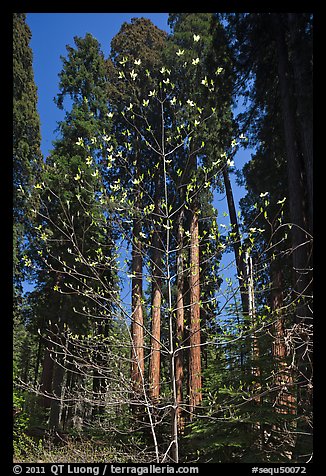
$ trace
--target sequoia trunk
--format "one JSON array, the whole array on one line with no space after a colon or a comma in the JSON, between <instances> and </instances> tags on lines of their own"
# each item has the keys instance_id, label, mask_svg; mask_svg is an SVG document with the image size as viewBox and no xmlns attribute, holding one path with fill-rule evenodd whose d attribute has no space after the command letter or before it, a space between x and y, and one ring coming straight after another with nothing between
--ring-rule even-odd
<instances>
[{"instance_id":1,"label":"sequoia trunk","mask_svg":"<svg viewBox=\"0 0 326 476\"><path fill-rule=\"evenodd\" d=\"M282 271L274 265L271 267L272 279L272 310L275 317L273 326L274 330L273 355L275 364L277 393L275 409L278 413L289 414L295 414L295 398L293 384L293 375L287 363L287 359L288 351L286 345L286 337L284 325L284 316L282 312L283 303L282 282Z\"/></svg>"},{"instance_id":2,"label":"sequoia trunk","mask_svg":"<svg viewBox=\"0 0 326 476\"><path fill-rule=\"evenodd\" d=\"M189 401L190 419L192 419L195 411L202 400L202 387L201 364L201 346L200 309L200 290L199 235L198 208L194 207L192 214L190 228L190 273L189 280L190 302L190 314L189 343L190 347L189 352Z\"/></svg>"},{"instance_id":3,"label":"sequoia trunk","mask_svg":"<svg viewBox=\"0 0 326 476\"><path fill-rule=\"evenodd\" d=\"M136 393L139 393L143 380L144 370L144 340L143 319L142 296L142 267L143 263L142 254L142 249L140 240L141 224L139 219L135 218L133 222L132 258L132 322L131 326L132 344L131 367L131 378L133 385L133 389Z\"/></svg>"},{"instance_id":4,"label":"sequoia trunk","mask_svg":"<svg viewBox=\"0 0 326 476\"><path fill-rule=\"evenodd\" d=\"M160 346L161 330L161 303L162 299L161 284L161 278L162 254L160 248L161 245L159 231L155 229L154 233L153 244L153 258L152 295L151 336L151 352L149 370L149 385L150 395L153 401L159 399L160 389L160 352L161 344Z\"/></svg>"},{"instance_id":5,"label":"sequoia trunk","mask_svg":"<svg viewBox=\"0 0 326 476\"><path fill-rule=\"evenodd\" d=\"M294 282L294 288L298 296L304 297L309 287L309 275L307 271L309 266L308 249L307 243L308 239L305 232L307 215L305 205L304 190L303 192L305 174L300 160L295 128L295 116L290 85L290 74L287 48L284 36L284 31L280 19L273 13L273 25L277 48L279 88L280 92L287 160L288 189L289 193L289 205L290 219L292 224L291 233L292 239ZM300 306L297 311L298 319L305 319L307 310L305 306Z\"/></svg>"},{"instance_id":6,"label":"sequoia trunk","mask_svg":"<svg viewBox=\"0 0 326 476\"><path fill-rule=\"evenodd\" d=\"M178 221L177 244L178 248L177 253L177 286L176 309L176 346L175 369L176 379L177 401L178 408L177 409L177 415L179 432L183 430L184 424L181 406L183 399L183 381L184 377L183 358L183 350L179 348L182 347L184 339L184 321L185 317L184 312L184 260L183 256L184 252L183 248L184 246L184 211L182 207L179 214Z\"/></svg>"}]
</instances>

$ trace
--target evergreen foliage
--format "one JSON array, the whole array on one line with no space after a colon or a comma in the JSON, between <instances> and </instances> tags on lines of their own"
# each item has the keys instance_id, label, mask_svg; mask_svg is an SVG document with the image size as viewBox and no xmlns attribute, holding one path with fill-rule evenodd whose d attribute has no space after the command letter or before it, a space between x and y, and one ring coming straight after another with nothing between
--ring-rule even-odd
<instances>
[{"instance_id":1,"label":"evergreen foliage","mask_svg":"<svg viewBox=\"0 0 326 476\"><path fill-rule=\"evenodd\" d=\"M15 289L14 338L14 448L16 461L30 461L38 452L45 461L68 461L69 457L57 444L56 437L73 447L80 442L80 461L149 462L261 463L310 461L312 424L312 323L311 114L311 43L312 23L311 14L215 13L170 13L170 36L142 17L123 24L111 43L111 53L107 59L94 36L76 37L62 61L56 105L66 113L57 128L58 136L48 157L41 161L39 120L36 109L37 93L33 78L30 34L24 14L14 14L14 283ZM247 144L256 150L238 175L238 184L247 188L238 213L233 199L230 176L236 151ZM214 206L217 191L226 194L231 225L220 224L220 210ZM236 281L222 275L222 256L233 252L231 264ZM235 117L232 109L240 97L248 102L245 111ZM22 294L22 282L26 276L34 280L34 291ZM290 172L299 173L301 182L294 185Z\"/></svg>"}]
</instances>

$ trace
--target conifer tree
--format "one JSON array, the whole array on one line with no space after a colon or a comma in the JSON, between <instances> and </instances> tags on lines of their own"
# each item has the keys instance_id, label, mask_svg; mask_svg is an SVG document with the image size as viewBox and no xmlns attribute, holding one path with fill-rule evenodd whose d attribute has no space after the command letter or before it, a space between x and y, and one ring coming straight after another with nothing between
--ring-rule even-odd
<instances>
[{"instance_id":1,"label":"conifer tree","mask_svg":"<svg viewBox=\"0 0 326 476\"><path fill-rule=\"evenodd\" d=\"M31 32L26 22L26 13L14 13L13 18L13 185L14 189L13 202L13 246L14 254L13 258L14 272L15 307L17 311L19 296L22 292L22 282L25 276L23 254L27 237L31 230L31 216L29 212L33 201L32 188L37 179L41 168L40 133L40 122L37 110L37 90L34 80L32 51L30 46Z\"/></svg>"},{"instance_id":2,"label":"conifer tree","mask_svg":"<svg viewBox=\"0 0 326 476\"><path fill-rule=\"evenodd\" d=\"M180 178L184 184L190 183L193 188L189 195L189 186L179 185L180 214L178 235L180 242L179 248L182 254L183 230L186 226L190 234L189 253L189 363L188 375L189 385L189 407L191 415L201 403L202 397L201 386L201 322L202 322L200 301L206 298L201 292L199 238L199 227L202 214L203 201L198 198L200 189L207 178L207 171L219 170L223 161L221 157L231 141L232 129L230 85L230 62L228 56L226 41L223 37L223 30L213 14L206 13L196 14L175 13L169 15L169 23L174 33L171 37L168 55L177 55L183 60L179 63L187 66L186 71L179 74L186 75L186 80L180 88L181 97L193 97L194 115L198 114L205 105L209 104L214 112L212 120L206 122L200 132L201 142L196 141L196 130L191 138L190 153L181 159L179 167L183 172ZM181 289L185 284L181 276L178 287L180 323L182 317L182 307L186 304L181 296ZM221 176L217 174L210 173L210 182L204 186L221 186ZM177 367L180 373L180 381L183 374L181 355ZM178 267L182 273L183 257L178 256ZM179 340L183 339L182 335L183 329L179 323ZM200 146L205 143L205 152L200 155ZM188 201L187 197L194 197ZM193 112L189 111L190 118ZM183 208L185 202L187 209Z\"/></svg>"},{"instance_id":3,"label":"conifer tree","mask_svg":"<svg viewBox=\"0 0 326 476\"><path fill-rule=\"evenodd\" d=\"M298 39L290 20L291 14L231 14L227 16L233 37L232 41L236 51L235 56L240 78L252 78L251 83L239 82L243 94L251 99L251 105L243 116L243 125L246 118L250 117L249 135L253 145L257 144L257 153L245 168L244 172L249 193L242 204L247 223L259 223L259 229L267 229L264 220L268 222L268 228L255 243L258 249L271 249L263 256L271 264L268 272L261 275L262 279L275 285L268 304L272 303L275 341L273 345L273 352L278 378L279 397L275 406L278 411L293 414L295 395L294 389L295 375L288 367L289 353L296 360L301 380L303 376L308 387L311 383L305 360L295 348L293 339L299 327L305 328L298 339L302 340L301 348L307 351L310 329L306 328L305 316L310 315L311 306L310 238L311 194L313 188L309 185L312 169L308 164L312 153L309 136L312 127L311 118L311 14L299 14L295 21L299 29L305 24L305 47L301 42L300 67L298 61ZM295 290L292 296L293 313L291 318L285 316L284 294L280 292L280 280L283 289ZM304 101L307 107L306 123L307 129L306 134L302 133L302 105ZM283 425L284 441L290 443L291 450L285 452L291 459L293 452L293 438L287 434ZM285 232L278 220L288 220L290 232ZM286 335L291 335L286 352L284 346ZM301 400L300 408L309 407L308 398L305 403ZM302 90L302 76L308 80ZM263 210L264 199L270 210ZM265 71L273 69L274 73L267 75ZM256 208L250 211L249 203ZM288 259L289 255L292 259L292 264Z\"/></svg>"},{"instance_id":4,"label":"conifer tree","mask_svg":"<svg viewBox=\"0 0 326 476\"><path fill-rule=\"evenodd\" d=\"M87 301L74 288L80 281L86 264L80 258L81 254L89 260L101 261L104 249L107 257L112 256L112 229L107 215L105 215L99 197L103 184L95 164L103 159L105 143L103 130L108 132L110 128L106 98L106 71L104 58L97 41L89 33L83 38L75 37L75 48L67 46L68 56L63 59L63 68L60 74L60 92L56 99L57 105L63 110L67 96L72 100L71 110L66 109L65 119L59 123L60 138L54 143L54 147L46 161L40 183L35 186L40 189L42 206L38 216L38 233L41 241L36 243L39 262L38 287L46 291L53 303L51 314L51 323L42 325L42 332L48 335L48 344L44 350L44 362L41 383L41 391L45 394L55 394L51 400L45 398L46 405L51 405L50 425L59 427L60 401L64 375L59 348L63 345L62 336L65 325L82 334L93 324L88 322L87 314L76 315L74 310L82 308ZM94 282L101 286L101 281L114 289L116 281L115 268L112 260L111 267L103 268L101 272L83 283L84 290ZM94 374L94 392L101 386L101 379ZM109 315L101 323L105 327L110 324ZM80 147L81 141L86 147ZM75 384L71 381L71 389ZM79 380L75 374L75 381Z\"/></svg>"},{"instance_id":5,"label":"conifer tree","mask_svg":"<svg viewBox=\"0 0 326 476\"><path fill-rule=\"evenodd\" d=\"M66 114L58 126L59 136L44 164L34 159L35 179L31 178L26 144L13 139L19 161L17 184L24 192L15 198L17 222L25 217L18 250L37 285L29 297L29 307L18 308L26 323L17 331L15 368L21 387L39 394L43 419L49 429L81 431L80 451L100 435L122 461L145 462L274 462L303 461L311 455L311 323L310 217L311 199L311 18L311 14L250 14L172 13L168 19L173 32L169 37L143 17L124 23L112 42L110 57L105 61L98 42L90 34L74 40L63 60L56 103ZM242 138L238 130L245 133L256 150L237 178L248 191L240 203L242 215L237 214L230 179L235 154ZM231 225L217 224L218 212L213 205L216 190L225 192ZM230 278L221 276L221 253L234 250L232 262L237 275L235 286ZM238 93L250 100L247 110L234 121L231 106ZM293 167L301 182L294 185L289 175ZM22 252L25 237L29 236L29 252ZM218 292L223 278L223 305ZM17 124L24 126L16 108ZM24 16L15 13L19 26ZM16 283L22 282L17 266ZM36 137L36 128L26 143ZM294 232L293 227L299 224L302 230ZM298 247L308 251L300 254Z\"/></svg>"},{"instance_id":6,"label":"conifer tree","mask_svg":"<svg viewBox=\"0 0 326 476\"><path fill-rule=\"evenodd\" d=\"M13 347L14 354L13 373L15 381L14 396L14 409L26 419L22 429L26 425L27 417L22 412L25 405L25 395L21 392L16 390L16 385L19 379L32 380L33 367L37 360L35 356L37 345L29 324L31 310L24 292L24 281L34 279L31 260L28 254L29 243L36 236L33 232L33 217L30 211L32 205L36 205L36 199L33 190L33 186L38 179L42 162L42 157L40 149L40 121L37 109L37 88L34 81L33 62L33 53L30 45L31 37L31 32L26 20L26 13L13 13L13 64L13 147L12 151L13 179L13 239L12 243L13 257ZM21 444L20 434L14 429L14 435L17 445Z\"/></svg>"},{"instance_id":7,"label":"conifer tree","mask_svg":"<svg viewBox=\"0 0 326 476\"><path fill-rule=\"evenodd\" d=\"M162 52L166 38L166 33L154 26L150 21L143 18L133 18L130 24L124 23L119 32L113 39L111 43L111 53L108 68L110 80L109 99L112 107L116 110L120 110L120 104L138 105L140 98L144 97L146 89L158 72L158 66L161 65ZM147 199L144 195L144 190L153 190L155 215L158 214L162 194L160 176L163 171L159 168L153 181L144 182L144 177L147 173L154 155L141 143L139 135L132 131L128 131L128 142L130 149L127 153L132 175L121 178L126 186L131 188L131 193L135 199L134 204L135 215L133 219L131 268L132 274L132 330L133 340L131 378L135 383L135 387L141 387L145 372L144 359L144 347L143 272L143 253L142 236L145 224L142 218L142 211ZM160 263L161 259L159 231L159 224L155 223L152 247L153 282L152 295L151 330L150 384L152 397L157 400L159 393L160 369L160 346L161 310ZM148 119L154 135L159 138L157 117L151 115ZM125 125L117 122L116 127L118 136L125 133ZM136 120L135 124L139 131L145 131L142 122ZM124 84L123 78L128 79ZM130 86L125 89L125 84Z\"/></svg>"}]
</instances>

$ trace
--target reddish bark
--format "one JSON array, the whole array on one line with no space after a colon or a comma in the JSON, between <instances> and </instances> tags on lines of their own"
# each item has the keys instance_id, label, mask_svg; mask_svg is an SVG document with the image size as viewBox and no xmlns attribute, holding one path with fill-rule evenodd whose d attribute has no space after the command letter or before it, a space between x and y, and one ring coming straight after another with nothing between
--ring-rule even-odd
<instances>
[{"instance_id":1,"label":"reddish bark","mask_svg":"<svg viewBox=\"0 0 326 476\"><path fill-rule=\"evenodd\" d=\"M182 416L182 411L180 407L183 400L183 381L184 377L183 358L183 350L178 350L179 347L182 346L184 338L184 318L185 320L184 311L184 275L183 252L183 244L184 228L183 230L184 213L182 209L179 216L178 231L178 235L177 239L178 241L177 264L177 285L176 308L176 344L177 352L175 358L175 377L176 381L177 403L178 406L177 411L178 429L182 432L184 425L184 420Z\"/></svg>"},{"instance_id":2,"label":"reddish bark","mask_svg":"<svg viewBox=\"0 0 326 476\"><path fill-rule=\"evenodd\" d=\"M158 400L160 393L160 347L161 349L160 340L161 312L161 290L159 285L156 282L153 288L152 313L151 340L151 353L149 371L149 386L150 396L153 401Z\"/></svg>"},{"instance_id":3,"label":"reddish bark","mask_svg":"<svg viewBox=\"0 0 326 476\"><path fill-rule=\"evenodd\" d=\"M161 316L162 286L162 252L161 227L156 221L155 224L152 245L152 252L153 256L152 261L152 299L151 322L151 351L149 369L149 393L151 398L154 402L158 400L160 393L160 374L161 346L160 342L161 334ZM155 194L155 203L154 216L159 216L161 209L161 202L160 198L161 190L161 181L158 176Z\"/></svg>"},{"instance_id":4,"label":"reddish bark","mask_svg":"<svg viewBox=\"0 0 326 476\"><path fill-rule=\"evenodd\" d=\"M277 413L288 414L295 414L296 399L293 390L293 375L287 364L286 359L288 353L287 351L285 338L286 336L284 325L284 317L282 314L283 299L282 286L282 273L280 269L275 269L272 266L272 278L273 282L272 297L272 310L276 317L274 324L274 340L272 349L276 370L276 374L275 383L278 387L278 391L275 408Z\"/></svg>"},{"instance_id":5,"label":"reddish bark","mask_svg":"<svg viewBox=\"0 0 326 476\"><path fill-rule=\"evenodd\" d=\"M192 419L194 412L202 400L202 387L201 364L201 355L200 314L200 295L199 254L199 235L198 214L196 209L192 216L190 228L190 275L189 279L190 299L190 319L189 342L190 347L189 352L189 397L190 419Z\"/></svg>"},{"instance_id":6,"label":"reddish bark","mask_svg":"<svg viewBox=\"0 0 326 476\"><path fill-rule=\"evenodd\" d=\"M139 234L141 230L141 226L139 221L135 218L133 229L132 258L132 323L131 327L132 341L131 370L131 379L133 383L133 390L139 393L143 381L144 369L144 342L143 319L142 296L142 262L141 243L139 239Z\"/></svg>"}]
</instances>

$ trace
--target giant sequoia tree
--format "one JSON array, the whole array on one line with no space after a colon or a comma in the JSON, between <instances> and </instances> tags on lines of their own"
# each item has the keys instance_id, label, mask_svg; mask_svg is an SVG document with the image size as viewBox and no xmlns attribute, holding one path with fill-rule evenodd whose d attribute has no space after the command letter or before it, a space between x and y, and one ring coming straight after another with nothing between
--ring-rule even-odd
<instances>
[{"instance_id":1,"label":"giant sequoia tree","mask_svg":"<svg viewBox=\"0 0 326 476\"><path fill-rule=\"evenodd\" d=\"M144 348L143 269L143 258L144 254L142 234L146 225L142 217L142 210L148 204L148 195L154 198L154 210L158 216L162 194L161 180L162 170L159 165L154 178L145 181L150 165L154 159L152 151L142 143L140 134L144 134L149 124L154 134L158 137L159 118L157 112L153 112L147 119L147 127L142 121L140 116L129 130L125 130L126 122L117 116L115 122L116 134L126 146L129 164L128 173L121 177L125 185L135 198L134 205L135 213L133 218L131 267L132 277L132 331L133 340L131 377L135 384L135 389L142 386L145 372L144 359ZM133 18L130 24L124 23L119 32L113 39L111 43L111 53L108 67L110 83L108 99L114 111L121 111L121 105L138 103L140 98L144 96L150 84L155 85L155 75L159 75L158 68L162 63L161 59L167 34L156 27L150 21L143 18ZM158 223L154 223L153 241L151 245L151 265L153 269L151 318L151 351L149 373L151 397L157 400L160 390L160 366L161 290L160 276L161 272L161 251L159 227ZM133 81L138 75L137 82Z\"/></svg>"},{"instance_id":2,"label":"giant sequoia tree","mask_svg":"<svg viewBox=\"0 0 326 476\"><path fill-rule=\"evenodd\" d=\"M216 217L204 216L202 212L208 209L205 202L213 197L200 192L206 178L206 186L220 186L220 175L218 171L222 163L220 157L231 140L231 123L230 104L231 100L230 91L231 78L229 69L230 65L226 42L220 25L213 14L190 14L178 13L169 15L169 23L173 32L167 52L168 58L174 55L179 56L179 74L185 77L186 81L178 84L180 97L192 96L196 111L190 112L190 117L198 115L205 106L209 105L214 114L201 128L198 135L195 130L191 138L189 154L179 155L179 166L182 171L177 194L180 206L178 224L178 236L180 255L178 259L178 307L178 339L183 340L183 310L186 303L185 296L189 295L189 365L188 369L189 389L189 408L191 415L202 400L201 322L204 322L200 302L208 297L200 290L205 281L200 279L200 269L209 272L209 260L205 260L208 266L201 265L199 239L205 231L204 220L211 221L211 225L215 223ZM183 262L184 234L185 227L190 235L189 250L189 262ZM180 375L178 382L182 380L183 368L181 356L179 356L177 368ZM184 284L184 265L189 266L189 281L187 286ZM189 182L193 184L189 206L185 205L189 196L186 184Z\"/></svg>"}]
</instances>

